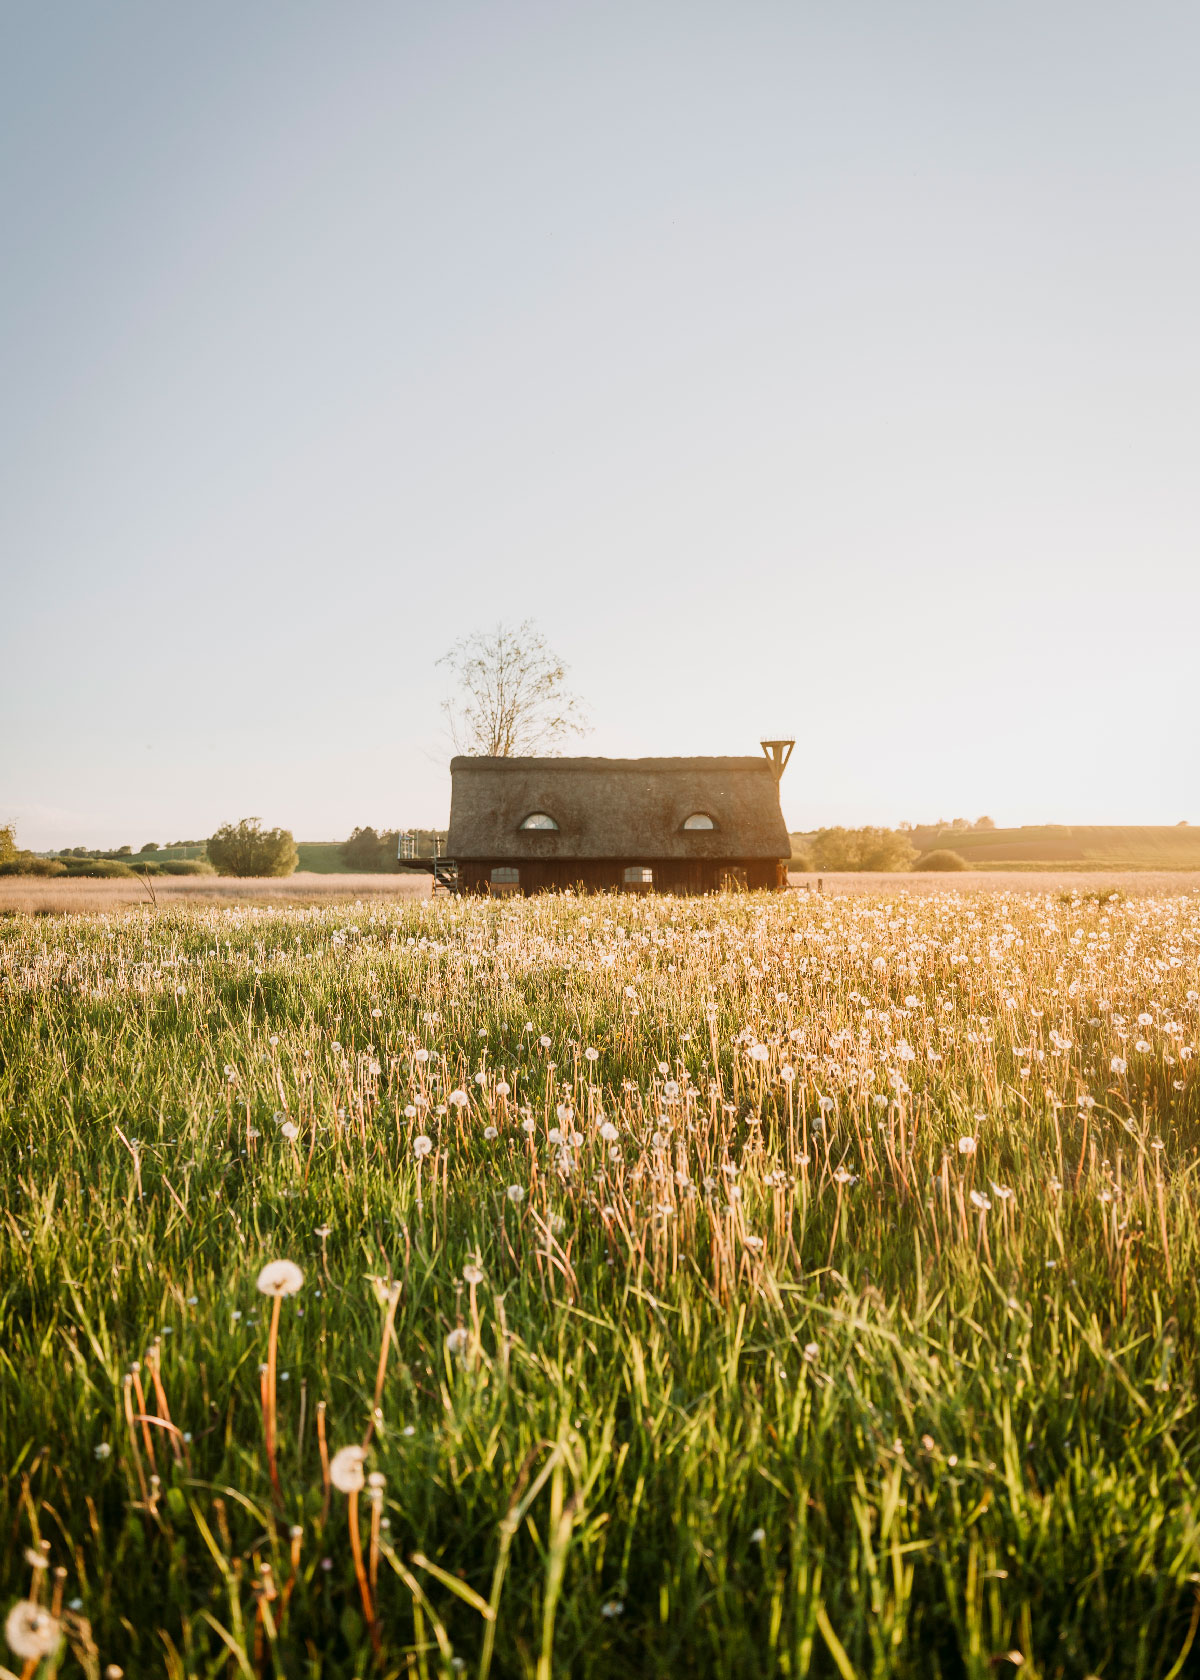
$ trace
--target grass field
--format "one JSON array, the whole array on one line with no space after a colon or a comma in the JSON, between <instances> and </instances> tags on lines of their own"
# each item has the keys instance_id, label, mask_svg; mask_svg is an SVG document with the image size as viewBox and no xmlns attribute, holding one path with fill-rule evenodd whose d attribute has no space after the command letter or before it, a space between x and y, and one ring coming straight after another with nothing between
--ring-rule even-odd
<instances>
[{"instance_id":1,"label":"grass field","mask_svg":"<svg viewBox=\"0 0 1200 1680\"><path fill-rule=\"evenodd\" d=\"M0 1511L4 1602L19 1673L49 1675L362 1677L970 1676L1179 1680L1200 1657L1197 1336L1200 902L1187 893L1110 901L1034 893L923 891L708 899L389 900L298 908L176 904L0 923Z\"/></svg>"},{"instance_id":2,"label":"grass field","mask_svg":"<svg viewBox=\"0 0 1200 1680\"><path fill-rule=\"evenodd\" d=\"M44 879L14 876L0 878L0 915L50 915L108 911L138 905L166 908L191 904L299 906L345 902L357 903L428 898L434 892L430 875L416 871L391 875L300 872L284 878L239 878L215 876L155 879L152 893L139 879ZM794 873L789 877L793 888L837 895L862 893L920 895L1004 890L1031 893L1115 893L1125 896L1200 892L1200 871L1161 871L1091 872L1045 871L959 871L950 875L835 873Z\"/></svg>"},{"instance_id":3,"label":"grass field","mask_svg":"<svg viewBox=\"0 0 1200 1680\"><path fill-rule=\"evenodd\" d=\"M1173 826L1081 826L1049 825L1004 829L959 831L924 826L912 832L911 839L919 854L945 848L959 853L972 870L1010 872L1069 871L1073 872L1200 871L1200 828L1185 824ZM814 836L798 833L791 835L797 868Z\"/></svg>"},{"instance_id":4,"label":"grass field","mask_svg":"<svg viewBox=\"0 0 1200 1680\"><path fill-rule=\"evenodd\" d=\"M287 906L373 899L403 899L431 896L431 877L425 873L365 874L299 873L279 878L242 878L215 876L154 878L151 883L153 891L137 878L107 880L84 878L73 879L14 876L0 877L0 914L54 914L112 910L137 905L166 907L187 905L252 903Z\"/></svg>"},{"instance_id":5,"label":"grass field","mask_svg":"<svg viewBox=\"0 0 1200 1680\"><path fill-rule=\"evenodd\" d=\"M941 846L957 851L974 869L1055 868L1098 870L1200 870L1200 829L1189 826L1050 826L954 832L920 836L921 851Z\"/></svg>"}]
</instances>

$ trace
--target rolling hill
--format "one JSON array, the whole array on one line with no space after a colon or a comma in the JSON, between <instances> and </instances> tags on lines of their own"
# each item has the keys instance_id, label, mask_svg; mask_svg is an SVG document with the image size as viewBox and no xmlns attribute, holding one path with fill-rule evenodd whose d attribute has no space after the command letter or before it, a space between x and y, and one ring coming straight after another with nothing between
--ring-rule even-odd
<instances>
[{"instance_id":1,"label":"rolling hill","mask_svg":"<svg viewBox=\"0 0 1200 1680\"><path fill-rule=\"evenodd\" d=\"M920 854L944 847L960 854L971 869L1200 870L1200 826L1071 826L1052 824L1011 828L956 830L950 827L921 826L910 835ZM806 835L792 835L794 852L802 852Z\"/></svg>"}]
</instances>

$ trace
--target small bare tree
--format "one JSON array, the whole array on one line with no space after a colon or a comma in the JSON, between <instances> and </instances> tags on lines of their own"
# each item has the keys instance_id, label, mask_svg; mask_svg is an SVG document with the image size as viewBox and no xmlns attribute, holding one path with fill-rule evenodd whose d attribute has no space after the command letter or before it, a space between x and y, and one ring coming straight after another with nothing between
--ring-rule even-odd
<instances>
[{"instance_id":1,"label":"small bare tree","mask_svg":"<svg viewBox=\"0 0 1200 1680\"><path fill-rule=\"evenodd\" d=\"M534 623L528 619L514 628L499 622L492 630L478 631L458 641L437 664L447 666L454 676L455 691L443 704L456 750L465 754L499 757L557 753L566 737L583 732L586 726L582 703L566 688L566 667L551 650Z\"/></svg>"}]
</instances>

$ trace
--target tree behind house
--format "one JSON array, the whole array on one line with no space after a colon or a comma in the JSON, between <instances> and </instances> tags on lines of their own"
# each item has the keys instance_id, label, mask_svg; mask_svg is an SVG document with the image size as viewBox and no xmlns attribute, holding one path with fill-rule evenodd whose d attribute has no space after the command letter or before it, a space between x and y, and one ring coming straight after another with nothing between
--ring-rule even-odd
<instances>
[{"instance_id":1,"label":"tree behind house","mask_svg":"<svg viewBox=\"0 0 1200 1680\"><path fill-rule=\"evenodd\" d=\"M461 639L438 663L449 667L455 681L455 693L443 703L455 748L462 754L496 757L557 753L566 737L584 732L582 704L566 688L566 669L531 620L512 628L503 623Z\"/></svg>"}]
</instances>

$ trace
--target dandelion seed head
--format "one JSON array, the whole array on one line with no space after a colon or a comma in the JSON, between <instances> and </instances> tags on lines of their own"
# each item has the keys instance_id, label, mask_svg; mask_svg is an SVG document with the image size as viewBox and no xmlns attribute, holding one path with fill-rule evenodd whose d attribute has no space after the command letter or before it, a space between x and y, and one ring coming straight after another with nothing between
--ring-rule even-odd
<instances>
[{"instance_id":1,"label":"dandelion seed head","mask_svg":"<svg viewBox=\"0 0 1200 1680\"><path fill-rule=\"evenodd\" d=\"M365 1449L358 1445L350 1445L339 1449L330 1462L330 1479L334 1487L346 1494L361 1491L365 1483L364 1464L367 1455Z\"/></svg>"},{"instance_id":2,"label":"dandelion seed head","mask_svg":"<svg viewBox=\"0 0 1200 1680\"><path fill-rule=\"evenodd\" d=\"M29 1601L22 1600L13 1605L5 1620L5 1637L13 1654L26 1661L36 1661L50 1655L57 1649L61 1636L61 1624L48 1610Z\"/></svg>"},{"instance_id":3,"label":"dandelion seed head","mask_svg":"<svg viewBox=\"0 0 1200 1680\"><path fill-rule=\"evenodd\" d=\"M282 1259L270 1262L261 1269L256 1281L256 1287L260 1293L273 1296L290 1296L295 1294L303 1287L304 1275L300 1267L290 1260Z\"/></svg>"}]
</instances>

